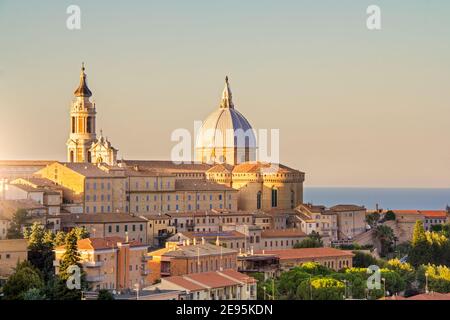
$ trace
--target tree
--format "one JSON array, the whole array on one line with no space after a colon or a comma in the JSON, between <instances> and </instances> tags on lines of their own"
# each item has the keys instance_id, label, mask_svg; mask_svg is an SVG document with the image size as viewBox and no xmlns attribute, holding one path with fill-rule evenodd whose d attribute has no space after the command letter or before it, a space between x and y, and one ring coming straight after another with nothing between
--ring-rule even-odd
<instances>
[{"instance_id":1,"label":"tree","mask_svg":"<svg viewBox=\"0 0 450 320\"><path fill-rule=\"evenodd\" d=\"M313 231L308 237L300 242L295 244L294 247L295 248L310 248L323 247L323 242L321 239L321 237L317 232Z\"/></svg>"},{"instance_id":2,"label":"tree","mask_svg":"<svg viewBox=\"0 0 450 320\"><path fill-rule=\"evenodd\" d=\"M62 231L58 231L55 236L53 244L54 244L54 247L61 246L65 244L66 235L67 235L66 233Z\"/></svg>"},{"instance_id":3,"label":"tree","mask_svg":"<svg viewBox=\"0 0 450 320\"><path fill-rule=\"evenodd\" d=\"M380 219L380 214L377 212L372 212L374 213L367 214L365 219L368 225L373 228L375 227Z\"/></svg>"},{"instance_id":4,"label":"tree","mask_svg":"<svg viewBox=\"0 0 450 320\"><path fill-rule=\"evenodd\" d=\"M75 265L81 269L81 265L80 262L81 258L77 248L78 235L77 231L73 228L67 235L65 241L65 252L63 253L59 268L59 275L61 279L66 280L68 279L70 275L68 272L68 267Z\"/></svg>"},{"instance_id":5,"label":"tree","mask_svg":"<svg viewBox=\"0 0 450 320\"><path fill-rule=\"evenodd\" d=\"M28 214L26 210L24 209L18 209L13 216L9 227L7 231L6 239L21 239L23 238L23 234L22 230L25 225L28 218Z\"/></svg>"},{"instance_id":6,"label":"tree","mask_svg":"<svg viewBox=\"0 0 450 320\"><path fill-rule=\"evenodd\" d=\"M42 290L37 288L31 288L23 294L23 299L26 300L45 300L46 297L45 294L43 294Z\"/></svg>"},{"instance_id":7,"label":"tree","mask_svg":"<svg viewBox=\"0 0 450 320\"><path fill-rule=\"evenodd\" d=\"M390 227L383 225L378 225L374 230L374 237L380 242L381 250L380 255L382 256L386 256L392 249L392 244L394 240L395 236L393 231Z\"/></svg>"},{"instance_id":8,"label":"tree","mask_svg":"<svg viewBox=\"0 0 450 320\"><path fill-rule=\"evenodd\" d=\"M53 244L52 238L53 238L51 231L45 231L43 226L37 223L34 223L27 233L28 245L29 252L28 253L28 260L38 269L42 272L44 280L48 281L49 278L53 276L54 272L53 261L54 261Z\"/></svg>"},{"instance_id":9,"label":"tree","mask_svg":"<svg viewBox=\"0 0 450 320\"><path fill-rule=\"evenodd\" d=\"M395 220L396 218L396 216L394 212L390 210L389 211L388 210L384 216L384 220L386 221Z\"/></svg>"},{"instance_id":10,"label":"tree","mask_svg":"<svg viewBox=\"0 0 450 320\"><path fill-rule=\"evenodd\" d=\"M86 229L85 227L76 227L73 229L76 235L78 240L81 240L89 237L89 233Z\"/></svg>"},{"instance_id":11,"label":"tree","mask_svg":"<svg viewBox=\"0 0 450 320\"><path fill-rule=\"evenodd\" d=\"M4 294L6 300L22 300L27 297L26 293L31 289L35 289L39 290L43 288L44 284L40 272L35 268L28 261L24 261L17 264L14 272L8 279L3 289Z\"/></svg>"},{"instance_id":12,"label":"tree","mask_svg":"<svg viewBox=\"0 0 450 320\"><path fill-rule=\"evenodd\" d=\"M97 300L115 300L113 295L112 294L112 293L107 290L103 289L102 288L99 292Z\"/></svg>"},{"instance_id":13,"label":"tree","mask_svg":"<svg viewBox=\"0 0 450 320\"><path fill-rule=\"evenodd\" d=\"M355 267L362 268L366 268L370 266L371 265L379 265L379 263L377 259L371 255L370 254L358 251L353 251L354 255L353 260L353 266Z\"/></svg>"},{"instance_id":14,"label":"tree","mask_svg":"<svg viewBox=\"0 0 450 320\"><path fill-rule=\"evenodd\" d=\"M297 290L297 297L302 300L342 300L344 296L345 292L345 284L342 282L333 278L326 277L320 278L308 280L303 281L299 286Z\"/></svg>"},{"instance_id":15,"label":"tree","mask_svg":"<svg viewBox=\"0 0 450 320\"><path fill-rule=\"evenodd\" d=\"M428 264L432 258L429 245L423 225L423 223L421 220L417 220L414 227L413 236L411 244L411 249L408 256L408 261L412 266L417 267L422 264Z\"/></svg>"}]
</instances>

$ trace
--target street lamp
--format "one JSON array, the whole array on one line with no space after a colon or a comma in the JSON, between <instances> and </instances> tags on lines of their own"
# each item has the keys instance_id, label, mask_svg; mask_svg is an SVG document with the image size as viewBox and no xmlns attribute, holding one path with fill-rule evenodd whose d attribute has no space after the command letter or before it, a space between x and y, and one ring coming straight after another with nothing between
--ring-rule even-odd
<instances>
[{"instance_id":1,"label":"street lamp","mask_svg":"<svg viewBox=\"0 0 450 320\"><path fill-rule=\"evenodd\" d=\"M380 279L383 281L384 289L384 293L383 297L386 297L386 279L384 278Z\"/></svg>"},{"instance_id":2,"label":"street lamp","mask_svg":"<svg viewBox=\"0 0 450 320\"><path fill-rule=\"evenodd\" d=\"M344 300L346 300L347 294L347 280L343 280L345 286L344 289Z\"/></svg>"},{"instance_id":3,"label":"street lamp","mask_svg":"<svg viewBox=\"0 0 450 320\"><path fill-rule=\"evenodd\" d=\"M428 284L428 277L429 275L427 271L425 274L426 281L425 288L425 293L429 293Z\"/></svg>"}]
</instances>

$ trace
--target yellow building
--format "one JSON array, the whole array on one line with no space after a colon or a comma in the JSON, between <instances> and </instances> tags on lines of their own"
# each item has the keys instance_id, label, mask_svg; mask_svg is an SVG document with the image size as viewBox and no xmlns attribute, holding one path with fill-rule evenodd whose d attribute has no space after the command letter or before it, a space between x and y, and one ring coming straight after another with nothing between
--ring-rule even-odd
<instances>
[{"instance_id":1,"label":"yellow building","mask_svg":"<svg viewBox=\"0 0 450 320\"><path fill-rule=\"evenodd\" d=\"M15 240L0 240L0 279L6 279L13 273L17 263L23 261L27 260L28 254L28 245L26 240L22 239Z\"/></svg>"},{"instance_id":2,"label":"yellow building","mask_svg":"<svg viewBox=\"0 0 450 320\"><path fill-rule=\"evenodd\" d=\"M148 244L154 247L158 247L162 246L167 238L172 235L176 233L176 228L172 225L170 216L165 214L161 215L153 215L143 216L142 218L146 220L147 224Z\"/></svg>"}]
</instances>

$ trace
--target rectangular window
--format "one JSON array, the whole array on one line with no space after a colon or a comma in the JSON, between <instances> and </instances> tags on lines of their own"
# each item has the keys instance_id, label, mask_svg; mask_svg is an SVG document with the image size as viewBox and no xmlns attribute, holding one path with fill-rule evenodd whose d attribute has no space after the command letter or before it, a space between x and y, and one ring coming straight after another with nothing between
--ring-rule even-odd
<instances>
[{"instance_id":1,"label":"rectangular window","mask_svg":"<svg viewBox=\"0 0 450 320\"><path fill-rule=\"evenodd\" d=\"M116 231L117 233L120 232L120 226L118 225L116 225Z\"/></svg>"},{"instance_id":2,"label":"rectangular window","mask_svg":"<svg viewBox=\"0 0 450 320\"><path fill-rule=\"evenodd\" d=\"M128 232L128 225L125 225L125 232Z\"/></svg>"},{"instance_id":3,"label":"rectangular window","mask_svg":"<svg viewBox=\"0 0 450 320\"><path fill-rule=\"evenodd\" d=\"M108 226L108 232L111 233L112 231L112 226Z\"/></svg>"}]
</instances>

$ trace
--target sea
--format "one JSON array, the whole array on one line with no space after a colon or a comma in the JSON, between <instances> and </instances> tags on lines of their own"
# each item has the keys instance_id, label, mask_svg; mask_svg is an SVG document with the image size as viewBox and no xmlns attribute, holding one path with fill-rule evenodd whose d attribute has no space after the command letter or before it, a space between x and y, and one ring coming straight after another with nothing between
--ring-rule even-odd
<instances>
[{"instance_id":1,"label":"sea","mask_svg":"<svg viewBox=\"0 0 450 320\"><path fill-rule=\"evenodd\" d=\"M450 205L450 188L378 188L322 187L304 187L304 203L311 203L319 205L324 205L328 207L339 204L351 204L362 205L369 209L375 209L378 203L378 208L387 209L406 209L429 210L445 210L447 205Z\"/></svg>"}]
</instances>

